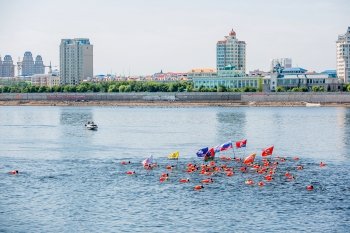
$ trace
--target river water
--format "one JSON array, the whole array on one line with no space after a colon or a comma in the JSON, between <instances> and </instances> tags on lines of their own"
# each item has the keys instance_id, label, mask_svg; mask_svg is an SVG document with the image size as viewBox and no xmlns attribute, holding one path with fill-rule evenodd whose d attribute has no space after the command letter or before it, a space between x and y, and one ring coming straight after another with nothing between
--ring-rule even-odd
<instances>
[{"instance_id":1,"label":"river water","mask_svg":"<svg viewBox=\"0 0 350 233\"><path fill-rule=\"evenodd\" d=\"M348 232L350 228L350 108L265 107L207 108L201 107L175 108L154 107L0 107L0 232L301 232ZM275 147L271 161L282 155L287 162L281 162L272 182L267 182L264 187L245 185L244 181L251 177L256 183L263 178L252 169L245 173L239 172L240 163L216 160L218 164L226 164L235 168L235 175L230 177L220 174L213 174L214 183L207 185L199 192L193 189L204 177L197 173L189 174L184 171L187 163L203 163L195 154L198 149L240 139L248 139L247 148L227 151L217 155L243 157L252 152L258 152L257 161L261 160L261 150L271 145ZM159 166L150 172L142 168L141 161L152 154ZM90 120L95 121L100 128L96 131L85 130L84 123ZM178 162L166 160L166 156L175 150L180 150L180 158ZM169 181L161 183L158 179L163 172L169 173ZM294 175L295 180L287 180L283 174L287 171ZM179 179L190 177L190 183L179 183ZM166 170L165 165L177 165L173 171ZM7 172L15 169L19 170L19 175L11 175ZM296 165L304 165L304 170L296 171ZM136 175L129 176L124 173L135 170ZM314 191L307 191L306 186L312 184ZM120 161L131 161L129 165L121 165ZM321 161L327 163L325 167L319 167ZM300 157L299 161L292 160L296 156Z\"/></svg>"}]
</instances>

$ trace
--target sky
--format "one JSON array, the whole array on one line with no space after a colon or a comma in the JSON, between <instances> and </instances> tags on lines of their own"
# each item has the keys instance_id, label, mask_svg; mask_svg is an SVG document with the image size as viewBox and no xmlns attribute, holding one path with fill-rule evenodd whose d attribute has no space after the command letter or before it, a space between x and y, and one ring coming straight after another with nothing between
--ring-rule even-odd
<instances>
[{"instance_id":1,"label":"sky","mask_svg":"<svg viewBox=\"0 0 350 233\"><path fill-rule=\"evenodd\" d=\"M2 58L9 53L16 63L19 57L23 58L24 51L31 51L34 57L40 53L46 66L51 61L53 66L59 66L59 41L64 38L89 38L94 47L94 74L141 75L152 74L161 70L165 72L186 72L194 68L216 68L216 42L223 39L232 29L236 32L237 38L246 42L246 60L247 71L258 69L268 71L272 58L287 57L292 58L293 66L303 67L311 71L320 71L336 68L336 42L338 35L345 33L350 24L350 0L344 0L149 0L4 0L0 0L0 54Z\"/></svg>"}]
</instances>

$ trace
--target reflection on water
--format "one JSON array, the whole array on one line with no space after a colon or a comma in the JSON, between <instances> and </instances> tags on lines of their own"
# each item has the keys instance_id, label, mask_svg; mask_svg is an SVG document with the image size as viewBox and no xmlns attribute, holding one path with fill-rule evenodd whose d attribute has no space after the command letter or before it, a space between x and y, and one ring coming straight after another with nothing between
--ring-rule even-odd
<instances>
[{"instance_id":1,"label":"reflection on water","mask_svg":"<svg viewBox=\"0 0 350 233\"><path fill-rule=\"evenodd\" d=\"M231 140L238 140L242 138L242 139L246 137L245 132L245 127L246 123L245 112L241 111L238 110L240 109L230 109L226 111L221 111L217 112L217 119L218 123L217 134L219 139L223 142Z\"/></svg>"},{"instance_id":2,"label":"reflection on water","mask_svg":"<svg viewBox=\"0 0 350 233\"><path fill-rule=\"evenodd\" d=\"M93 114L91 109L89 108L81 108L83 109L77 108L79 109L73 108L63 108L61 109L60 110L60 124L65 125L83 125L87 122L90 121L94 121L93 118Z\"/></svg>"}]
</instances>

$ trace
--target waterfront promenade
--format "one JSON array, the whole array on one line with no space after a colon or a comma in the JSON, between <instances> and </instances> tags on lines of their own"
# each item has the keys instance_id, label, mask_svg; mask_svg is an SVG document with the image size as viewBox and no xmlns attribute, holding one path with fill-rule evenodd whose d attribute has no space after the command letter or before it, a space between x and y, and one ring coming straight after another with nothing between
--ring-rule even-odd
<instances>
[{"instance_id":1,"label":"waterfront promenade","mask_svg":"<svg viewBox=\"0 0 350 233\"><path fill-rule=\"evenodd\" d=\"M150 93L145 93L0 93L0 105L93 105L119 105L123 106L128 105L175 105L184 106L188 105L193 106L197 105L200 106L266 106L304 106L306 102L311 103L319 103L327 106L350 105L350 93L346 92L328 93L295 93L291 92L275 93L247 93L215 92L206 93L198 92L184 92L168 93L158 92Z\"/></svg>"}]
</instances>

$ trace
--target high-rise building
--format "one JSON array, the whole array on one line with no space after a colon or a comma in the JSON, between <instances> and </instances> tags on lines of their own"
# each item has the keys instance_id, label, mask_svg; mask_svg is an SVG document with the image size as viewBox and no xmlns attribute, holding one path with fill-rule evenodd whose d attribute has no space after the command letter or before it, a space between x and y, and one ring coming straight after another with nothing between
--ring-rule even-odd
<instances>
[{"instance_id":1,"label":"high-rise building","mask_svg":"<svg viewBox=\"0 0 350 233\"><path fill-rule=\"evenodd\" d=\"M61 39L60 50L60 81L62 85L71 84L69 85L74 85L78 84L85 79L92 78L93 76L93 46L88 39L84 38L77 38L73 39Z\"/></svg>"},{"instance_id":2,"label":"high-rise building","mask_svg":"<svg viewBox=\"0 0 350 233\"><path fill-rule=\"evenodd\" d=\"M22 62L22 76L30 76L34 74L35 72L34 66L34 62L33 57L31 52L27 51L24 54L24 56Z\"/></svg>"},{"instance_id":3,"label":"high-rise building","mask_svg":"<svg viewBox=\"0 0 350 233\"><path fill-rule=\"evenodd\" d=\"M273 68L278 64L279 64L284 68L292 68L292 59L290 58L274 58L276 59L272 59L271 64L270 70L273 71Z\"/></svg>"},{"instance_id":4,"label":"high-rise building","mask_svg":"<svg viewBox=\"0 0 350 233\"><path fill-rule=\"evenodd\" d=\"M0 76L5 77L14 77L14 67L15 67L13 63L12 57L10 55L6 55L4 58L4 61L2 63L2 74L1 72Z\"/></svg>"},{"instance_id":5,"label":"high-rise building","mask_svg":"<svg viewBox=\"0 0 350 233\"><path fill-rule=\"evenodd\" d=\"M244 74L246 71L246 44L244 41L240 41L236 38L236 34L232 29L228 36L225 36L225 39L217 42L216 50L217 52L217 70L224 70L226 66L231 66L235 68L237 70L241 70Z\"/></svg>"},{"instance_id":6,"label":"high-rise building","mask_svg":"<svg viewBox=\"0 0 350 233\"><path fill-rule=\"evenodd\" d=\"M45 72L45 67L43 63L42 57L39 55L37 55L35 60L34 67L34 74L44 74Z\"/></svg>"},{"instance_id":7,"label":"high-rise building","mask_svg":"<svg viewBox=\"0 0 350 233\"><path fill-rule=\"evenodd\" d=\"M338 39L336 43L337 51L337 75L339 79L343 80L346 84L350 83L350 27L348 27L347 31L345 34L341 35L338 36Z\"/></svg>"}]
</instances>

